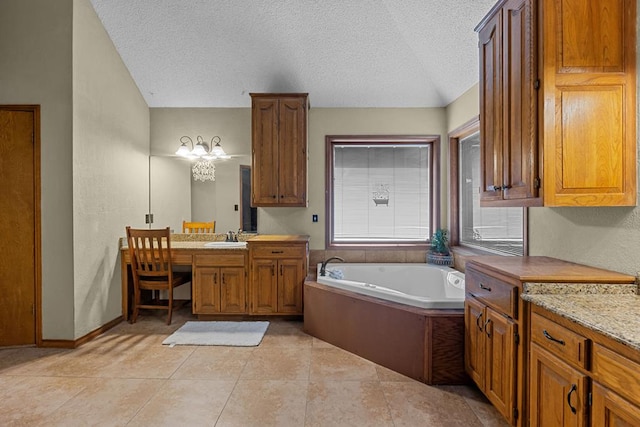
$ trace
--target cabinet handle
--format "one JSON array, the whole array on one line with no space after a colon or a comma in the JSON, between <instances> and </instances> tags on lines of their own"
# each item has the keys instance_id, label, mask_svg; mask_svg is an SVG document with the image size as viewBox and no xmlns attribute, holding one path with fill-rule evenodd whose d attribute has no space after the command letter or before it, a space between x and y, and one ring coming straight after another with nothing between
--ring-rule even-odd
<instances>
[{"instance_id":1,"label":"cabinet handle","mask_svg":"<svg viewBox=\"0 0 640 427\"><path fill-rule=\"evenodd\" d=\"M491 292L491 287L486 286L482 283L480 283L479 286L480 288L489 292Z\"/></svg>"},{"instance_id":2,"label":"cabinet handle","mask_svg":"<svg viewBox=\"0 0 640 427\"><path fill-rule=\"evenodd\" d=\"M483 313L481 312L476 318L476 324L480 331L483 331L483 326L479 324L482 317Z\"/></svg>"},{"instance_id":3,"label":"cabinet handle","mask_svg":"<svg viewBox=\"0 0 640 427\"><path fill-rule=\"evenodd\" d=\"M495 191L501 191L502 187L498 186L497 186L493 185L495 186L490 186L489 189Z\"/></svg>"},{"instance_id":4,"label":"cabinet handle","mask_svg":"<svg viewBox=\"0 0 640 427\"><path fill-rule=\"evenodd\" d=\"M283 265L280 265L280 276L284 275L283 274Z\"/></svg>"},{"instance_id":5,"label":"cabinet handle","mask_svg":"<svg viewBox=\"0 0 640 427\"><path fill-rule=\"evenodd\" d=\"M491 319L487 319L485 323L484 324L485 334L486 332L487 337L491 338L491 333L488 326L491 322Z\"/></svg>"},{"instance_id":6,"label":"cabinet handle","mask_svg":"<svg viewBox=\"0 0 640 427\"><path fill-rule=\"evenodd\" d=\"M571 404L571 395L577 390L577 386L576 384L572 384L571 388L567 395L567 401L568 405L570 408L572 413L575 414L577 413L577 409Z\"/></svg>"},{"instance_id":7,"label":"cabinet handle","mask_svg":"<svg viewBox=\"0 0 640 427\"><path fill-rule=\"evenodd\" d=\"M557 343L564 346L565 345L565 341L560 339L555 338L548 333L547 330L543 330L543 334L547 339Z\"/></svg>"},{"instance_id":8,"label":"cabinet handle","mask_svg":"<svg viewBox=\"0 0 640 427\"><path fill-rule=\"evenodd\" d=\"M221 283L224 284L225 284L224 273L222 273L221 276Z\"/></svg>"},{"instance_id":9,"label":"cabinet handle","mask_svg":"<svg viewBox=\"0 0 640 427\"><path fill-rule=\"evenodd\" d=\"M274 265L271 265L271 270L272 276L276 276L275 275Z\"/></svg>"},{"instance_id":10,"label":"cabinet handle","mask_svg":"<svg viewBox=\"0 0 640 427\"><path fill-rule=\"evenodd\" d=\"M278 251L271 251L272 254L281 254L285 252L281 250L280 250Z\"/></svg>"},{"instance_id":11,"label":"cabinet handle","mask_svg":"<svg viewBox=\"0 0 640 427\"><path fill-rule=\"evenodd\" d=\"M504 190L512 188L512 186L511 185L503 184L502 189Z\"/></svg>"},{"instance_id":12,"label":"cabinet handle","mask_svg":"<svg viewBox=\"0 0 640 427\"><path fill-rule=\"evenodd\" d=\"M214 273L214 283L217 283L217 273L218 272Z\"/></svg>"}]
</instances>

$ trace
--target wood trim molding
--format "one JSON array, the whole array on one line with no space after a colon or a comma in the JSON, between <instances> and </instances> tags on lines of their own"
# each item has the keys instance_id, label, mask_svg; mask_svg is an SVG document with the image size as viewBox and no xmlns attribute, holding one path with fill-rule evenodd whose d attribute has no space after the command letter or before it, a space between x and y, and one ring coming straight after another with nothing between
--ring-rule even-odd
<instances>
[{"instance_id":1,"label":"wood trim molding","mask_svg":"<svg viewBox=\"0 0 640 427\"><path fill-rule=\"evenodd\" d=\"M41 340L39 347L52 348L61 348L74 349L94 339L120 323L123 321L123 316L119 316L102 326L75 340Z\"/></svg>"}]
</instances>

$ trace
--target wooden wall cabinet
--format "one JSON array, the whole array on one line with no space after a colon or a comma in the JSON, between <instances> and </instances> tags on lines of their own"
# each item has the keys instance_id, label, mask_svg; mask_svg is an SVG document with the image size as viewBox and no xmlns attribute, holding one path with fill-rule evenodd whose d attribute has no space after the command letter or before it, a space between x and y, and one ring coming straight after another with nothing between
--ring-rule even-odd
<instances>
[{"instance_id":1,"label":"wooden wall cabinet","mask_svg":"<svg viewBox=\"0 0 640 427\"><path fill-rule=\"evenodd\" d=\"M632 206L636 205L636 0L501 0L478 25L480 57L481 187L481 206Z\"/></svg>"},{"instance_id":2,"label":"wooden wall cabinet","mask_svg":"<svg viewBox=\"0 0 640 427\"><path fill-rule=\"evenodd\" d=\"M285 206L307 207L307 128L308 94L260 94L252 93L252 164L252 206L264 207Z\"/></svg>"},{"instance_id":3,"label":"wooden wall cabinet","mask_svg":"<svg viewBox=\"0 0 640 427\"><path fill-rule=\"evenodd\" d=\"M308 241L304 239L297 242L288 241L282 242L272 241L267 243L249 242L249 251L251 274L250 283L251 305L251 314L292 314L301 315L303 311L303 299L302 292L308 266Z\"/></svg>"},{"instance_id":4,"label":"wooden wall cabinet","mask_svg":"<svg viewBox=\"0 0 640 427\"><path fill-rule=\"evenodd\" d=\"M236 254L194 255L192 290L193 288L193 313L201 315L212 314L247 314L247 300L246 296L247 282L246 263L247 259L246 250Z\"/></svg>"},{"instance_id":5,"label":"wooden wall cabinet","mask_svg":"<svg viewBox=\"0 0 640 427\"><path fill-rule=\"evenodd\" d=\"M530 339L531 343L529 394L529 412L531 416L530 426L636 426L640 425L640 353L631 350L616 342L612 342L605 337L536 306L532 306Z\"/></svg>"},{"instance_id":6,"label":"wooden wall cabinet","mask_svg":"<svg viewBox=\"0 0 640 427\"><path fill-rule=\"evenodd\" d=\"M472 379L496 408L511 424L515 424L518 417L517 389L518 375L517 365L518 361L519 341L517 314L518 310L517 287L485 274L468 264L466 269L465 330L465 369Z\"/></svg>"}]
</instances>

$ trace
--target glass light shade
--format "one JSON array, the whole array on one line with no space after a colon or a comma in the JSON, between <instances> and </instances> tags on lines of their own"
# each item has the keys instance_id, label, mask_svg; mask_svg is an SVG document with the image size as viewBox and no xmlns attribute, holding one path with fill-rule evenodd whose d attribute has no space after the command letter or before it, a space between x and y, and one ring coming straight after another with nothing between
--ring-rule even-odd
<instances>
[{"instance_id":1,"label":"glass light shade","mask_svg":"<svg viewBox=\"0 0 640 427\"><path fill-rule=\"evenodd\" d=\"M208 154L207 150L205 148L202 144L198 143L199 144L196 144L191 152L191 154L198 156L203 156Z\"/></svg>"},{"instance_id":2,"label":"glass light shade","mask_svg":"<svg viewBox=\"0 0 640 427\"><path fill-rule=\"evenodd\" d=\"M184 157L189 157L190 153L191 155L191 150L183 143L178 149L175 154Z\"/></svg>"},{"instance_id":3,"label":"glass light shade","mask_svg":"<svg viewBox=\"0 0 640 427\"><path fill-rule=\"evenodd\" d=\"M218 142L214 146L211 151L214 156L221 158L224 156L226 156L226 154L223 149Z\"/></svg>"}]
</instances>

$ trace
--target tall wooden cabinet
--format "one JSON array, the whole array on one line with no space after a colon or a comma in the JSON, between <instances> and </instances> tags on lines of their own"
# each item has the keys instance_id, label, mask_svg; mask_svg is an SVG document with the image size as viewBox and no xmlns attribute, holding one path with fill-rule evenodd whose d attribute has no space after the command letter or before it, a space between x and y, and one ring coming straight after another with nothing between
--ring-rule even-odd
<instances>
[{"instance_id":1,"label":"tall wooden cabinet","mask_svg":"<svg viewBox=\"0 0 640 427\"><path fill-rule=\"evenodd\" d=\"M478 26L480 56L481 206L631 206L636 204L636 0L500 0Z\"/></svg>"},{"instance_id":2,"label":"tall wooden cabinet","mask_svg":"<svg viewBox=\"0 0 640 427\"><path fill-rule=\"evenodd\" d=\"M275 206L307 206L307 127L308 93L264 94L252 93L252 164L252 206L270 207Z\"/></svg>"},{"instance_id":3,"label":"tall wooden cabinet","mask_svg":"<svg viewBox=\"0 0 640 427\"><path fill-rule=\"evenodd\" d=\"M259 236L249 241L249 249L251 280L250 292L251 296L250 314L292 314L301 315L303 311L303 298L302 291L308 268L308 236L263 236Z\"/></svg>"}]
</instances>

